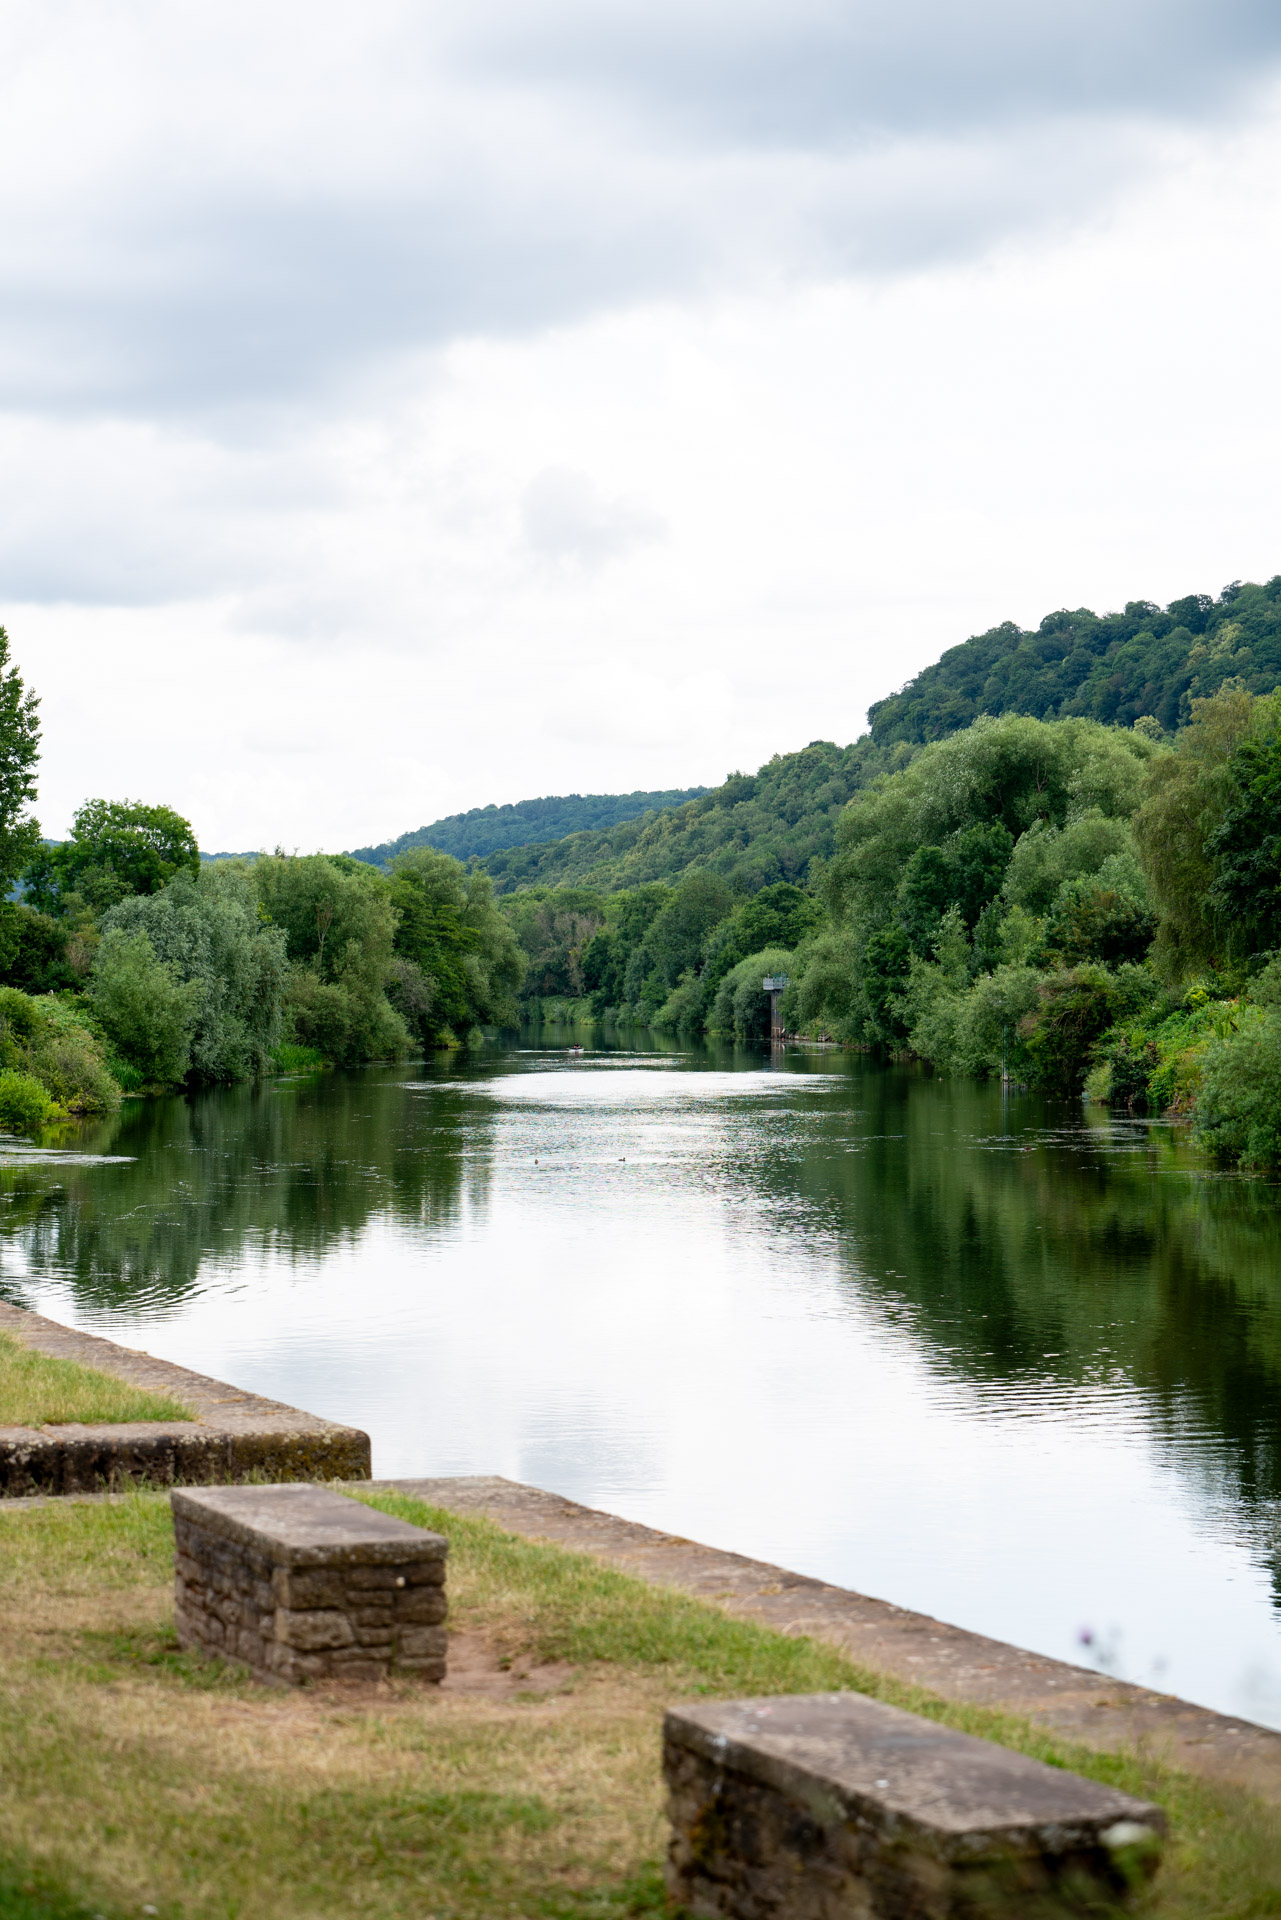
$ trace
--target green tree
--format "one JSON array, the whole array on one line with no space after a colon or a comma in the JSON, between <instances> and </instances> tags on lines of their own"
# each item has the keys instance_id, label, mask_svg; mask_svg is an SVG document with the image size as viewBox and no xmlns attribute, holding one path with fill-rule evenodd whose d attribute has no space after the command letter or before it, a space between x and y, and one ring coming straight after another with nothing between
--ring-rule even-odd
<instances>
[{"instance_id":1,"label":"green tree","mask_svg":"<svg viewBox=\"0 0 1281 1920\"><path fill-rule=\"evenodd\" d=\"M480 869L469 870L451 856L421 846L396 857L391 864L390 895L395 915L394 948L403 961L412 964L431 989L427 996L416 986L413 1018L419 1042L429 1047L452 1035L462 1037L479 1025L514 1026L518 1019L516 996L526 966L514 931L495 904L490 877Z\"/></svg>"},{"instance_id":2,"label":"green tree","mask_svg":"<svg viewBox=\"0 0 1281 1920\"><path fill-rule=\"evenodd\" d=\"M131 895L155 895L180 871L195 876L200 868L199 850L191 824L171 808L127 801L113 802L92 798L75 814L70 840L44 848L27 864L23 877L26 896L34 908L57 916L85 909L100 914Z\"/></svg>"},{"instance_id":3,"label":"green tree","mask_svg":"<svg viewBox=\"0 0 1281 1920\"><path fill-rule=\"evenodd\" d=\"M39 756L40 734L37 695L27 690L17 668L10 664L9 639L4 627L0 627L0 894L6 893L40 847L40 825L26 812L36 793L36 767Z\"/></svg>"},{"instance_id":4,"label":"green tree","mask_svg":"<svg viewBox=\"0 0 1281 1920\"><path fill-rule=\"evenodd\" d=\"M1226 931L1217 915L1211 889L1215 874L1209 842L1224 818L1234 786L1229 766L1238 747L1249 737L1255 722L1255 699L1239 684L1228 684L1212 697L1193 701L1190 724L1177 736L1172 752L1155 757L1148 768L1144 800L1133 825L1159 921L1152 957L1165 978L1183 980L1221 962L1226 950Z\"/></svg>"},{"instance_id":5,"label":"green tree","mask_svg":"<svg viewBox=\"0 0 1281 1920\"><path fill-rule=\"evenodd\" d=\"M1205 898L1209 917L1222 931L1226 951L1244 957L1281 946L1281 695L1255 701L1250 732L1228 757L1223 815L1206 836L1205 846L1213 874Z\"/></svg>"},{"instance_id":6,"label":"green tree","mask_svg":"<svg viewBox=\"0 0 1281 1920\"><path fill-rule=\"evenodd\" d=\"M314 1047L335 1064L354 1065L366 1060L393 1057L406 1051L409 1038L404 1022L389 1003L385 992L393 961L396 915L390 882L366 864L344 856L289 856L279 852L256 860L251 872L265 918L283 931L291 970L286 997L286 1020L296 1041Z\"/></svg>"},{"instance_id":7,"label":"green tree","mask_svg":"<svg viewBox=\"0 0 1281 1920\"><path fill-rule=\"evenodd\" d=\"M281 1036L288 972L285 935L261 919L253 870L241 862L220 862L204 866L195 877L182 870L161 891L124 900L103 917L104 933L145 934L155 957L178 982L192 987L187 1076L198 1082L231 1082L262 1072Z\"/></svg>"},{"instance_id":8,"label":"green tree","mask_svg":"<svg viewBox=\"0 0 1281 1920\"><path fill-rule=\"evenodd\" d=\"M96 954L87 996L91 1010L122 1060L136 1071L145 1084L164 1087L180 1085L186 1077L191 1060L191 1041L199 1010L200 988L198 981L180 982L172 968L159 959L145 930L116 927L106 931Z\"/></svg>"},{"instance_id":9,"label":"green tree","mask_svg":"<svg viewBox=\"0 0 1281 1920\"><path fill-rule=\"evenodd\" d=\"M1089 810L1107 818L1127 819L1141 802L1146 765L1161 752L1145 735L1123 732L1086 720L1046 722L1011 714L1000 719L979 719L968 729L924 748L902 771L883 776L850 803L837 828L837 850L823 877L821 891L835 919L855 910L876 923L891 919L903 870L919 848L933 847L973 869L964 882L977 901L990 891L994 863L1008 844L994 836L998 826L1015 842L1040 823L1056 829Z\"/></svg>"}]
</instances>

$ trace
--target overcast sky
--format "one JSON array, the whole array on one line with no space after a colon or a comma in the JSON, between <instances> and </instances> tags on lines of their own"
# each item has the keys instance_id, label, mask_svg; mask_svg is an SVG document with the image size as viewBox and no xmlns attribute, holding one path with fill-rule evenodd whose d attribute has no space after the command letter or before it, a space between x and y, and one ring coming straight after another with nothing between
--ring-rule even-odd
<instances>
[{"instance_id":1,"label":"overcast sky","mask_svg":"<svg viewBox=\"0 0 1281 1920\"><path fill-rule=\"evenodd\" d=\"M1268 0L414 0L80 0L0 0L0 410L0 610L19 666L44 699L43 827L60 835L86 795L162 800L192 817L205 848L350 847L473 805L544 794L711 782L817 737L855 738L867 707L953 643L1002 619L1204 590L1281 571L1281 9Z\"/></svg>"}]
</instances>

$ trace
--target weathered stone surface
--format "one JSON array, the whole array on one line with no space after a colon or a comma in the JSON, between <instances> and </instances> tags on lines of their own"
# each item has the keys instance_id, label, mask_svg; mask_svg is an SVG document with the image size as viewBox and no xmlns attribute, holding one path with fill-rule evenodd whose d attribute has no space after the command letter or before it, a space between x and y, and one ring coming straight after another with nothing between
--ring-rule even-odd
<instances>
[{"instance_id":1,"label":"weathered stone surface","mask_svg":"<svg viewBox=\"0 0 1281 1920\"><path fill-rule=\"evenodd\" d=\"M1103 1750L1149 1746L1175 1765L1203 1778L1242 1789L1281 1806L1281 1732L963 1629L877 1598L583 1506L558 1494L489 1475L384 1481L377 1484L460 1514L480 1514L514 1534L570 1548L661 1588L687 1592L729 1614L784 1633L811 1637L834 1647L864 1668L907 1680L952 1701L997 1708L1034 1720L1062 1738Z\"/></svg>"},{"instance_id":2,"label":"weathered stone surface","mask_svg":"<svg viewBox=\"0 0 1281 1920\"><path fill-rule=\"evenodd\" d=\"M0 1329L34 1350L83 1364L147 1390L166 1392L193 1414L190 1421L149 1422L0 1428L0 1498L92 1492L140 1482L159 1485L236 1483L247 1478L295 1481L369 1478L370 1444L367 1434L322 1419L0 1302Z\"/></svg>"},{"instance_id":3,"label":"weathered stone surface","mask_svg":"<svg viewBox=\"0 0 1281 1920\"><path fill-rule=\"evenodd\" d=\"M667 1713L664 1729L664 1766L673 1831L667 1879L673 1898L699 1915L742 1920L961 1920L961 1916L1033 1916L1098 1910L1155 1869L1167 1822L1160 1808L855 1693L698 1704Z\"/></svg>"},{"instance_id":4,"label":"weathered stone surface","mask_svg":"<svg viewBox=\"0 0 1281 1920\"><path fill-rule=\"evenodd\" d=\"M300 1485L175 1490L170 1496L175 1526L175 1617L179 1641L242 1660L263 1678L294 1684L317 1678L377 1679L399 1671L438 1681L445 1674L445 1539L324 1489Z\"/></svg>"}]
</instances>

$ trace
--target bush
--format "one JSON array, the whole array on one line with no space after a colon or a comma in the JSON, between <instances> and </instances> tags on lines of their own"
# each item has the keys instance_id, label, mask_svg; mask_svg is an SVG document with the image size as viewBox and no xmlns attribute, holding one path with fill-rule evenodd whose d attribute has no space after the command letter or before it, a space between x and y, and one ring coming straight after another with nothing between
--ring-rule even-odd
<instances>
[{"instance_id":1,"label":"bush","mask_svg":"<svg viewBox=\"0 0 1281 1920\"><path fill-rule=\"evenodd\" d=\"M688 971L673 989L653 1017L651 1024L660 1030L676 1032L680 1034L693 1034L702 1030L707 1008L707 989L703 981Z\"/></svg>"},{"instance_id":2,"label":"bush","mask_svg":"<svg viewBox=\"0 0 1281 1920\"><path fill-rule=\"evenodd\" d=\"M1211 1041L1205 1050L1195 1108L1195 1126L1198 1139L1216 1158L1249 1170L1281 1170L1281 1009L1268 1006L1249 1009L1239 1031Z\"/></svg>"},{"instance_id":3,"label":"bush","mask_svg":"<svg viewBox=\"0 0 1281 1920\"><path fill-rule=\"evenodd\" d=\"M78 986L79 980L73 958L68 951L68 930L55 919L22 903L0 901L0 975L7 984L30 994L42 994Z\"/></svg>"},{"instance_id":4,"label":"bush","mask_svg":"<svg viewBox=\"0 0 1281 1920\"><path fill-rule=\"evenodd\" d=\"M180 982L171 968L158 959L146 932L113 927L105 933L96 956L87 998L106 1035L126 1063L135 1068L147 1085L172 1086L180 1084L187 1074L201 991L198 981Z\"/></svg>"},{"instance_id":5,"label":"bush","mask_svg":"<svg viewBox=\"0 0 1281 1920\"><path fill-rule=\"evenodd\" d=\"M8 1068L0 1071L0 1128L13 1133L30 1134L59 1116L59 1108L39 1081L31 1074Z\"/></svg>"},{"instance_id":6,"label":"bush","mask_svg":"<svg viewBox=\"0 0 1281 1920\"><path fill-rule=\"evenodd\" d=\"M74 1003L49 996L32 998L13 988L0 989L0 1067L33 1077L60 1109L72 1113L112 1113L119 1105L121 1089L105 1058L102 1042L86 1025Z\"/></svg>"},{"instance_id":7,"label":"bush","mask_svg":"<svg viewBox=\"0 0 1281 1920\"><path fill-rule=\"evenodd\" d=\"M272 1065L281 1072L299 1072L321 1070L325 1064L324 1058L317 1049L281 1041L271 1052Z\"/></svg>"},{"instance_id":8,"label":"bush","mask_svg":"<svg viewBox=\"0 0 1281 1920\"><path fill-rule=\"evenodd\" d=\"M1000 1073L1003 1064L1015 1080L1031 1079L1032 1069L1022 1032L1022 1023L1037 1003L1041 977L1029 965L1003 965L976 980L959 1009L954 1046L957 1071L986 1075Z\"/></svg>"}]
</instances>

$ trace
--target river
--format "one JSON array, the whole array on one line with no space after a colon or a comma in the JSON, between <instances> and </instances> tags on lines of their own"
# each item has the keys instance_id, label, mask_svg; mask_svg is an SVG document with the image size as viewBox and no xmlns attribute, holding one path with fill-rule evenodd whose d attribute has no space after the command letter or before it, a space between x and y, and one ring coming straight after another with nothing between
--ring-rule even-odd
<instances>
[{"instance_id":1,"label":"river","mask_svg":"<svg viewBox=\"0 0 1281 1920\"><path fill-rule=\"evenodd\" d=\"M1281 1721L1281 1196L1273 1186L1212 1172L1175 1129L818 1050L594 1045L578 1055L547 1031L519 1043L351 1074L307 1076L127 1107L49 1150L0 1149L0 1294L53 1316L371 1432L376 1475L501 1472L700 1540L769 1559L1061 1658L1092 1665L1276 1727Z\"/></svg>"}]
</instances>

